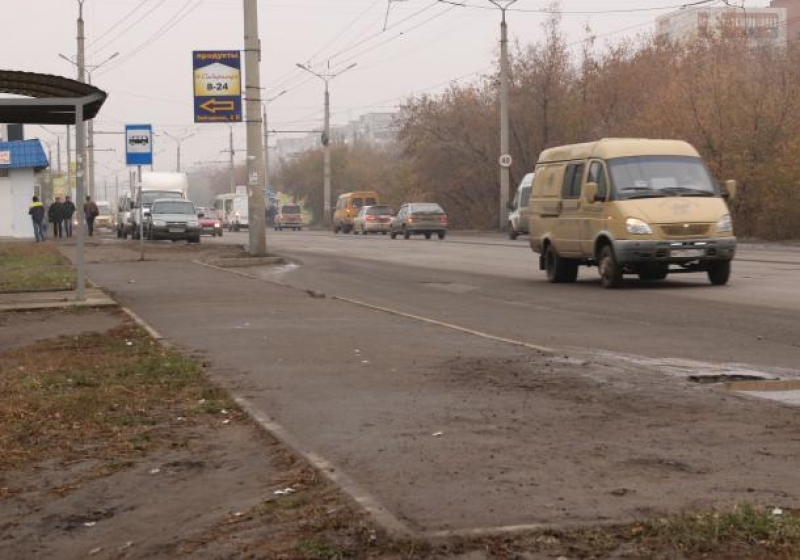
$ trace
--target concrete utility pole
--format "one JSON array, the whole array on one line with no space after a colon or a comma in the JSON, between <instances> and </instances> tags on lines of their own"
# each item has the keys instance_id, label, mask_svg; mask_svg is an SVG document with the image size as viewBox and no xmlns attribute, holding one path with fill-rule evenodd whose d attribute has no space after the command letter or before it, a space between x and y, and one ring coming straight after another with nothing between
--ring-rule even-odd
<instances>
[{"instance_id":1,"label":"concrete utility pole","mask_svg":"<svg viewBox=\"0 0 800 560\"><path fill-rule=\"evenodd\" d=\"M502 14L501 25L501 38L500 43L501 49L500 72L500 150L499 166L500 168L499 225L501 231L507 227L508 217L508 208L510 180L510 171L511 159L509 151L510 144L509 137L509 119L508 115L509 79L508 43L506 17L506 10L518 0L507 0L503 2L499 0L488 0L499 8Z\"/></svg>"},{"instance_id":2,"label":"concrete utility pole","mask_svg":"<svg viewBox=\"0 0 800 560\"><path fill-rule=\"evenodd\" d=\"M171 139L176 142L177 146L176 163L176 171L181 173L181 142L196 135L197 131L183 136L174 136L164 131L165 136L169 137Z\"/></svg>"},{"instance_id":3,"label":"concrete utility pole","mask_svg":"<svg viewBox=\"0 0 800 560\"><path fill-rule=\"evenodd\" d=\"M288 92L284 90L279 93L267 99L262 102L262 112L264 155L264 159L265 195L270 189L269 155L269 147L268 140L269 136L266 106L276 99Z\"/></svg>"},{"instance_id":4,"label":"concrete utility pole","mask_svg":"<svg viewBox=\"0 0 800 560\"><path fill-rule=\"evenodd\" d=\"M229 127L229 150L221 150L221 153L228 153L229 157L230 185L230 192L235 194L235 188L236 184L235 179L235 150L234 145L233 126L232 123Z\"/></svg>"},{"instance_id":5,"label":"concrete utility pole","mask_svg":"<svg viewBox=\"0 0 800 560\"><path fill-rule=\"evenodd\" d=\"M335 73L321 74L315 72L303 64L297 63L296 66L306 71L323 80L325 84L324 99L324 130L322 138L324 161L323 186L323 221L325 226L331 226L331 171L330 150L329 146L330 140L330 109L329 82L336 77L349 70L355 67L358 63L354 63Z\"/></svg>"},{"instance_id":6,"label":"concrete utility pole","mask_svg":"<svg viewBox=\"0 0 800 560\"><path fill-rule=\"evenodd\" d=\"M260 75L261 48L258 30L257 5L256 0L244 0L245 81L245 91L247 138L248 216L249 252L251 256L266 256L266 221L264 183L262 179L264 171L261 130L262 125L260 111L261 98Z\"/></svg>"},{"instance_id":7,"label":"concrete utility pole","mask_svg":"<svg viewBox=\"0 0 800 560\"><path fill-rule=\"evenodd\" d=\"M94 136L93 119L87 123L88 132L87 147L87 188L89 195L96 199L95 184L95 157ZM90 85L92 84L92 73L111 60L117 57L121 53L115 52L99 64L91 65L82 64L87 80L79 80L84 81ZM59 57L76 66L79 65L68 57L59 53ZM79 45L82 44L79 36Z\"/></svg>"}]
</instances>

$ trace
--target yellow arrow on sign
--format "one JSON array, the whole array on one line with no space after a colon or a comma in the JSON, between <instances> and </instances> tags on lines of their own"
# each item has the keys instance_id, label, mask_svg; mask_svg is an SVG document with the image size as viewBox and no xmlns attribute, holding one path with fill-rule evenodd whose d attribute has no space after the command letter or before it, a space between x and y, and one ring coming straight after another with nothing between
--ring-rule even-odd
<instances>
[{"instance_id":1,"label":"yellow arrow on sign","mask_svg":"<svg viewBox=\"0 0 800 560\"><path fill-rule=\"evenodd\" d=\"M234 101L221 101L213 98L199 105L200 108L213 114L219 111L233 111L235 107Z\"/></svg>"}]
</instances>

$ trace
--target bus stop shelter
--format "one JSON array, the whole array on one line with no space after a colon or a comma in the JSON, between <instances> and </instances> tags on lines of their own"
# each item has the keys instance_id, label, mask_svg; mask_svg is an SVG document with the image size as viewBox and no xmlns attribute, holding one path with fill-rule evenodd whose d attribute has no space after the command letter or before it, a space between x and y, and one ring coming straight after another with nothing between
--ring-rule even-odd
<instances>
[{"instance_id":1,"label":"bus stop shelter","mask_svg":"<svg viewBox=\"0 0 800 560\"><path fill-rule=\"evenodd\" d=\"M86 144L85 121L95 118L107 97L105 92L88 84L59 76L12 70L0 70L0 94L8 94L13 97L0 97L0 123L9 124L29 124L76 125L77 164L76 183L76 202L80 209L85 197L84 168ZM78 220L76 252L76 299L80 301L85 300L84 221L83 211L77 211Z\"/></svg>"}]
</instances>

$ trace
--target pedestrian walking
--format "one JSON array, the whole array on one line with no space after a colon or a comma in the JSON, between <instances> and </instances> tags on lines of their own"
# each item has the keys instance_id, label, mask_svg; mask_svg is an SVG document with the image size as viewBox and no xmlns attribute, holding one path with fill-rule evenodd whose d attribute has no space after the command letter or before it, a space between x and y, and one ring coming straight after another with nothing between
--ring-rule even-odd
<instances>
[{"instance_id":1,"label":"pedestrian walking","mask_svg":"<svg viewBox=\"0 0 800 560\"><path fill-rule=\"evenodd\" d=\"M75 204L71 200L70 195L66 195L65 200L62 204L63 226L63 230L66 237L72 237L73 229L72 221L74 213L76 209Z\"/></svg>"},{"instance_id":2,"label":"pedestrian walking","mask_svg":"<svg viewBox=\"0 0 800 560\"><path fill-rule=\"evenodd\" d=\"M39 200L37 196L33 196L32 201L29 207L29 215L31 216L34 232L36 242L44 241L45 235L43 225L45 215L44 206Z\"/></svg>"},{"instance_id":3,"label":"pedestrian walking","mask_svg":"<svg viewBox=\"0 0 800 560\"><path fill-rule=\"evenodd\" d=\"M48 210L48 221L52 224L53 236L55 238L62 238L62 224L63 218L61 198L57 195Z\"/></svg>"},{"instance_id":4,"label":"pedestrian walking","mask_svg":"<svg viewBox=\"0 0 800 560\"><path fill-rule=\"evenodd\" d=\"M93 236L94 226L94 222L99 213L99 210L95 202L91 200L91 196L87 195L85 203L83 209L85 216L89 234L89 236Z\"/></svg>"}]
</instances>

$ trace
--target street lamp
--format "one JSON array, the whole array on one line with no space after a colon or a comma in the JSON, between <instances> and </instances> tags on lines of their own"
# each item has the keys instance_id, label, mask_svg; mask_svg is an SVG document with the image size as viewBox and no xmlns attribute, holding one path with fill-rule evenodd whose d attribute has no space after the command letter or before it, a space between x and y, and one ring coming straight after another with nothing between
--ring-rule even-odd
<instances>
[{"instance_id":1,"label":"street lamp","mask_svg":"<svg viewBox=\"0 0 800 560\"><path fill-rule=\"evenodd\" d=\"M262 102L262 113L264 144L264 166L265 188L265 194L269 192L270 188L269 159L268 134L268 126L266 106L273 101L285 94L289 90L282 90L281 92L267 99Z\"/></svg>"},{"instance_id":2,"label":"street lamp","mask_svg":"<svg viewBox=\"0 0 800 560\"><path fill-rule=\"evenodd\" d=\"M176 142L177 146L177 163L176 167L177 172L181 172L181 142L196 135L198 132L196 131L186 135L180 137L172 135L165 131L164 134L171 139Z\"/></svg>"},{"instance_id":3,"label":"street lamp","mask_svg":"<svg viewBox=\"0 0 800 560\"><path fill-rule=\"evenodd\" d=\"M502 14L501 25L501 42L500 79L501 84L500 99L500 157L498 161L500 168L500 193L499 200L500 214L499 222L500 230L505 229L508 220L507 216L509 195L511 158L509 152L509 117L508 112L509 82L509 60L508 62L506 10L518 0L488 0L500 9Z\"/></svg>"},{"instance_id":4,"label":"street lamp","mask_svg":"<svg viewBox=\"0 0 800 560\"><path fill-rule=\"evenodd\" d=\"M87 189L89 194L94 198L96 193L95 192L94 139L93 119L88 121L87 156ZM100 63L92 65L82 65L76 62L64 55L59 53L59 57L74 65L78 68L79 74L83 71L88 78L88 84L91 85L92 81L92 73L119 55L119 52L115 52Z\"/></svg>"},{"instance_id":5,"label":"street lamp","mask_svg":"<svg viewBox=\"0 0 800 560\"><path fill-rule=\"evenodd\" d=\"M336 77L355 67L358 63L353 63L341 70L331 74L320 74L312 70L303 64L297 63L296 66L323 80L325 84L324 103L325 112L324 121L324 131L322 137L323 151L324 155L323 214L324 225L329 226L331 222L330 210L331 194L330 196L331 184L331 168L329 142L330 142L330 117L329 82Z\"/></svg>"}]
</instances>

